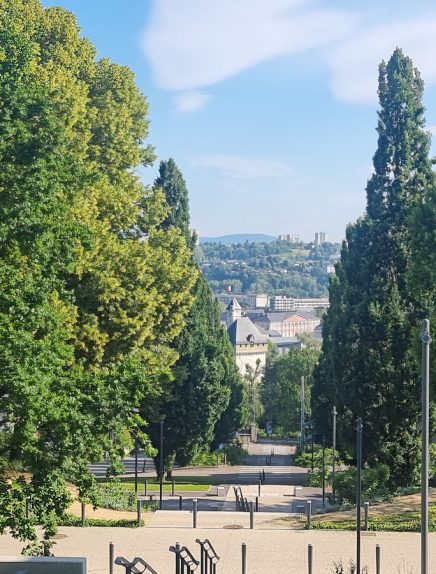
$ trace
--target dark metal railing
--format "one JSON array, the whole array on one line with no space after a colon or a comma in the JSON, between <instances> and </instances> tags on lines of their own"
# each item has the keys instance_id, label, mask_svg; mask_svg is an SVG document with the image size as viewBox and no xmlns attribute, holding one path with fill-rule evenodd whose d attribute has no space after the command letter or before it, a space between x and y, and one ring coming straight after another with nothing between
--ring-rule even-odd
<instances>
[{"instance_id":1,"label":"dark metal railing","mask_svg":"<svg viewBox=\"0 0 436 574\"><path fill-rule=\"evenodd\" d=\"M130 563L126 558L122 557L117 557L115 560L115 564L119 565L125 568L125 574L158 574L155 570L140 557L135 557Z\"/></svg>"},{"instance_id":2,"label":"dark metal railing","mask_svg":"<svg viewBox=\"0 0 436 574\"><path fill-rule=\"evenodd\" d=\"M184 545L183 547L177 542L176 545L169 548L169 552L174 552L176 556L176 560L175 563L176 567L175 574L188 574L194 572L197 568L200 563Z\"/></svg>"},{"instance_id":3,"label":"dark metal railing","mask_svg":"<svg viewBox=\"0 0 436 574\"><path fill-rule=\"evenodd\" d=\"M216 566L220 559L213 547L211 543L208 539L201 541L200 539L196 539L196 543L200 544L201 550L200 560L201 566L201 574L216 574Z\"/></svg>"}]
</instances>

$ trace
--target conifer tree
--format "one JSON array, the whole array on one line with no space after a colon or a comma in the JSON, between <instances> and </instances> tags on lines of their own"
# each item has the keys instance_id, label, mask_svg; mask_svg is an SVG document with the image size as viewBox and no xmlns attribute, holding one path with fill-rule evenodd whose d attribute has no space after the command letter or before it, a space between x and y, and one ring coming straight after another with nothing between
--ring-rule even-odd
<instances>
[{"instance_id":1,"label":"conifer tree","mask_svg":"<svg viewBox=\"0 0 436 574\"><path fill-rule=\"evenodd\" d=\"M338 446L354 453L354 429L356 417L362 417L365 431L364 456L369 463L388 463L395 484L410 484L416 476L419 461L418 444L420 400L417 362L413 350L412 339L416 334L421 315L420 305L411 294L407 280L412 261L410 215L434 181L429 156L430 137L424 128L424 111L422 103L423 83L411 60L397 48L388 63L382 62L379 69L379 97L378 146L374 158L374 173L367 185L367 209L364 217L348 228L336 274L330 285L330 307L325 321L322 359L316 372L313 394L313 408L318 432L330 436L330 415L333 404L338 408Z\"/></svg>"},{"instance_id":2,"label":"conifer tree","mask_svg":"<svg viewBox=\"0 0 436 574\"><path fill-rule=\"evenodd\" d=\"M173 347L179 357L172 370L173 380L169 381L162 396L148 407L157 415L165 415L165 428L171 429L165 433L164 454L166 468L169 473L174 463L187 464L197 456L208 452L211 445L223 442L240 427L246 414L244 407L244 386L235 363L232 347L225 330L220 321L219 307L211 292L206 280L200 273L192 256L192 265L199 275L192 292L194 301L187 318L185 327L175 341ZM173 159L160 162L159 175L154 186L162 186L170 210L163 224L165 230L177 229L185 238L189 233L189 208L187 188L181 172ZM159 429L156 421L149 429L155 445L159 445Z\"/></svg>"}]
</instances>

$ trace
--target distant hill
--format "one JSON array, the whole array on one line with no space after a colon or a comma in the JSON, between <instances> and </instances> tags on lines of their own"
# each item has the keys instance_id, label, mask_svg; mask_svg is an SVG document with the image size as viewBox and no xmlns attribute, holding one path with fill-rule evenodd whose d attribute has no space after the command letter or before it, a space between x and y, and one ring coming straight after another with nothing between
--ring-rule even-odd
<instances>
[{"instance_id":1,"label":"distant hill","mask_svg":"<svg viewBox=\"0 0 436 574\"><path fill-rule=\"evenodd\" d=\"M200 237L200 244L207 243L220 243L226 245L241 243L248 241L249 243L256 242L254 243L270 242L275 241L278 237L262 234L236 234L234 235L226 235L218 237Z\"/></svg>"}]
</instances>

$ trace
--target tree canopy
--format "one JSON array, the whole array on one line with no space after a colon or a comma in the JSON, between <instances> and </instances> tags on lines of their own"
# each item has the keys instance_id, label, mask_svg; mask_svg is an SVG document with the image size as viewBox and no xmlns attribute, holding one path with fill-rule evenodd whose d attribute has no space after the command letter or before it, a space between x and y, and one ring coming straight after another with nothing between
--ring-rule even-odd
<instances>
[{"instance_id":1,"label":"tree canopy","mask_svg":"<svg viewBox=\"0 0 436 574\"><path fill-rule=\"evenodd\" d=\"M137 89L132 71L105 59L97 60L94 46L82 36L73 15L61 8L44 9L38 0L0 0L0 129L2 136L0 143L0 394L1 429L0 490L0 530L9 527L14 535L33 542L32 552L48 553L55 522L68 505L66 478L78 484L80 496L85 497L93 484L86 465L107 456L114 464L130 443L130 432L142 422L134 410L144 398L159 394L161 380L177 357L171 343L179 333L192 302L191 291L196 275L191 266L191 251L179 229L160 229L168 211L162 192L144 187L135 171L139 165L149 165L154 159L153 149L143 143L148 134L148 102ZM24 496L32 495L39 521L46 527L40 546L29 522L24 519ZM9 485L10 471L29 471L28 480L20 478Z\"/></svg>"},{"instance_id":2,"label":"tree canopy","mask_svg":"<svg viewBox=\"0 0 436 574\"><path fill-rule=\"evenodd\" d=\"M424 111L422 103L423 83L411 60L397 48L387 64L382 62L379 71L379 95L378 146L374 158L374 173L367 185L367 208L365 216L348 228L336 274L330 285L330 305L323 331L323 353L315 378L313 404L318 430L329 437L331 422L326 414L331 412L331 406L336 405L338 412L338 447L354 453L354 429L356 417L362 417L365 431L364 454L366 461L387 463L395 484L411 484L415 479L419 462L418 446L420 399L418 364L413 341L417 339L424 312L423 300L416 288L412 291L408 278L414 265L412 250L416 228L410 217L417 210L417 218L428 206L427 195L433 184L434 178L429 158L430 134L424 130Z\"/></svg>"}]
</instances>

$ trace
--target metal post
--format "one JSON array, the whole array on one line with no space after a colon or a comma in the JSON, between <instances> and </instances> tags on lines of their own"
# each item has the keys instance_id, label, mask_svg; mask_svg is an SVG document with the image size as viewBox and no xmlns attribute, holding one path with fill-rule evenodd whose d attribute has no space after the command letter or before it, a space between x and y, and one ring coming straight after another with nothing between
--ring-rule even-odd
<instances>
[{"instance_id":1,"label":"metal post","mask_svg":"<svg viewBox=\"0 0 436 574\"><path fill-rule=\"evenodd\" d=\"M313 427L312 425L310 429L311 431L311 472L313 472L314 468L314 450L313 431Z\"/></svg>"},{"instance_id":2,"label":"metal post","mask_svg":"<svg viewBox=\"0 0 436 574\"><path fill-rule=\"evenodd\" d=\"M175 481L176 480L172 479L172 485L171 483L172 489L172 496L176 495L175 494Z\"/></svg>"},{"instance_id":3,"label":"metal post","mask_svg":"<svg viewBox=\"0 0 436 574\"><path fill-rule=\"evenodd\" d=\"M259 508L259 497L256 497L255 506L255 511L258 512Z\"/></svg>"},{"instance_id":4,"label":"metal post","mask_svg":"<svg viewBox=\"0 0 436 574\"><path fill-rule=\"evenodd\" d=\"M179 497L179 510L182 510L183 499L181 495Z\"/></svg>"},{"instance_id":5,"label":"metal post","mask_svg":"<svg viewBox=\"0 0 436 574\"><path fill-rule=\"evenodd\" d=\"M421 375L422 385L422 465L421 488L421 574L428 574L428 518L429 474L429 389L430 367L430 345L431 341L430 330L430 321L427 319L423 321L423 332L421 337L422 345L422 371Z\"/></svg>"},{"instance_id":6,"label":"metal post","mask_svg":"<svg viewBox=\"0 0 436 574\"><path fill-rule=\"evenodd\" d=\"M179 542L177 542L174 549L175 553L176 569L176 574L182 574L181 567L181 565L183 569L183 567L181 563L181 559L180 555L181 547Z\"/></svg>"},{"instance_id":7,"label":"metal post","mask_svg":"<svg viewBox=\"0 0 436 574\"><path fill-rule=\"evenodd\" d=\"M369 502L365 502L364 505L364 530L367 531L368 531L368 527L369 509Z\"/></svg>"},{"instance_id":8,"label":"metal post","mask_svg":"<svg viewBox=\"0 0 436 574\"><path fill-rule=\"evenodd\" d=\"M159 483L160 487L159 489L160 493L159 498L159 509L162 510L162 505L163 483L164 466L163 461L163 453L164 435L163 437L164 429L164 417L162 417L160 421L160 456Z\"/></svg>"},{"instance_id":9,"label":"metal post","mask_svg":"<svg viewBox=\"0 0 436 574\"><path fill-rule=\"evenodd\" d=\"M242 574L247 574L247 550L246 543L242 543Z\"/></svg>"},{"instance_id":10,"label":"metal post","mask_svg":"<svg viewBox=\"0 0 436 574\"><path fill-rule=\"evenodd\" d=\"M262 472L263 476L263 483L267 482L266 481L265 471L263 468Z\"/></svg>"},{"instance_id":11,"label":"metal post","mask_svg":"<svg viewBox=\"0 0 436 574\"><path fill-rule=\"evenodd\" d=\"M113 574L114 558L114 544L115 543L111 542L109 544L109 574Z\"/></svg>"},{"instance_id":12,"label":"metal post","mask_svg":"<svg viewBox=\"0 0 436 574\"><path fill-rule=\"evenodd\" d=\"M86 510L85 503L83 502L81 502L81 526L83 527L85 524Z\"/></svg>"},{"instance_id":13,"label":"metal post","mask_svg":"<svg viewBox=\"0 0 436 574\"><path fill-rule=\"evenodd\" d=\"M312 544L309 544L308 547L308 574L312 574L313 570L313 548Z\"/></svg>"},{"instance_id":14,"label":"metal post","mask_svg":"<svg viewBox=\"0 0 436 574\"><path fill-rule=\"evenodd\" d=\"M357 492L356 501L357 506L356 511L356 574L361 574L361 476L362 454L362 420L359 416L357 420L357 481L356 490Z\"/></svg>"},{"instance_id":15,"label":"metal post","mask_svg":"<svg viewBox=\"0 0 436 574\"><path fill-rule=\"evenodd\" d=\"M30 517L30 513L31 499L28 495L26 498L25 505L25 510L26 518L28 521Z\"/></svg>"},{"instance_id":16,"label":"metal post","mask_svg":"<svg viewBox=\"0 0 436 574\"><path fill-rule=\"evenodd\" d=\"M147 496L148 483L146 478L144 481L144 496Z\"/></svg>"},{"instance_id":17,"label":"metal post","mask_svg":"<svg viewBox=\"0 0 436 574\"><path fill-rule=\"evenodd\" d=\"M333 406L333 424L332 457L332 500L334 505L336 501L335 492L335 471L336 459L335 461L336 455L336 421L337 411L335 406Z\"/></svg>"},{"instance_id":18,"label":"metal post","mask_svg":"<svg viewBox=\"0 0 436 574\"><path fill-rule=\"evenodd\" d=\"M150 494L149 497L149 501L152 502L153 502L154 498L152 494Z\"/></svg>"},{"instance_id":19,"label":"metal post","mask_svg":"<svg viewBox=\"0 0 436 574\"><path fill-rule=\"evenodd\" d=\"M197 499L193 499L193 527L194 529L197 528L197 516L198 506Z\"/></svg>"},{"instance_id":20,"label":"metal post","mask_svg":"<svg viewBox=\"0 0 436 574\"><path fill-rule=\"evenodd\" d=\"M258 481L258 497L262 496L261 495L261 481Z\"/></svg>"},{"instance_id":21,"label":"metal post","mask_svg":"<svg viewBox=\"0 0 436 574\"><path fill-rule=\"evenodd\" d=\"M137 519L138 527L142 526L141 525L141 512L142 508L141 499L137 499Z\"/></svg>"},{"instance_id":22,"label":"metal post","mask_svg":"<svg viewBox=\"0 0 436 574\"><path fill-rule=\"evenodd\" d=\"M376 574L381 574L381 548L379 544L377 544L376 547Z\"/></svg>"},{"instance_id":23,"label":"metal post","mask_svg":"<svg viewBox=\"0 0 436 574\"><path fill-rule=\"evenodd\" d=\"M325 444L326 440L324 435L322 438L322 499L323 509L325 509Z\"/></svg>"},{"instance_id":24,"label":"metal post","mask_svg":"<svg viewBox=\"0 0 436 574\"><path fill-rule=\"evenodd\" d=\"M307 509L306 529L308 529L308 531L311 527L311 510L312 512L311 505L312 504L311 500L308 500L306 509Z\"/></svg>"},{"instance_id":25,"label":"metal post","mask_svg":"<svg viewBox=\"0 0 436 574\"><path fill-rule=\"evenodd\" d=\"M134 478L135 484L135 494L137 497L138 489L138 441L139 443L138 438L139 437L135 436L135 480Z\"/></svg>"},{"instance_id":26,"label":"metal post","mask_svg":"<svg viewBox=\"0 0 436 574\"><path fill-rule=\"evenodd\" d=\"M300 441L300 445L303 451L304 451L304 436L305 414L305 383L304 376L302 376L301 379L301 403L300 407L301 411L301 426Z\"/></svg>"},{"instance_id":27,"label":"metal post","mask_svg":"<svg viewBox=\"0 0 436 574\"><path fill-rule=\"evenodd\" d=\"M254 529L254 502L252 501L249 502L250 521L250 529Z\"/></svg>"}]
</instances>

